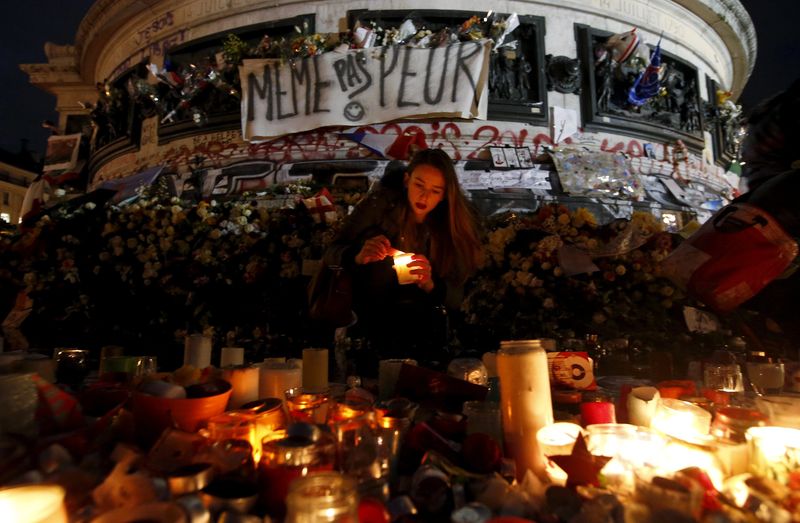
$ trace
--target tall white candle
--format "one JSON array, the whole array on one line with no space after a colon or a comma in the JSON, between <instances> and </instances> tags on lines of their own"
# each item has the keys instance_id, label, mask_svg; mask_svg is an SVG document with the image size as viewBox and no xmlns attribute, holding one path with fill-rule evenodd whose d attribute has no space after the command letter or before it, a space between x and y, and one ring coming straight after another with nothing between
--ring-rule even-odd
<instances>
[{"instance_id":1,"label":"tall white candle","mask_svg":"<svg viewBox=\"0 0 800 523\"><path fill-rule=\"evenodd\" d=\"M223 379L231 383L232 389L228 405L228 410L237 409L244 404L259 399L260 375L259 367L237 367L223 369Z\"/></svg>"},{"instance_id":2,"label":"tall white candle","mask_svg":"<svg viewBox=\"0 0 800 523\"><path fill-rule=\"evenodd\" d=\"M285 391L292 388L302 387L302 372L300 367L292 363L287 362L281 363L264 363L259 368L260 375L259 382L259 394L260 398L274 398L285 399Z\"/></svg>"},{"instance_id":3,"label":"tall white candle","mask_svg":"<svg viewBox=\"0 0 800 523\"><path fill-rule=\"evenodd\" d=\"M630 392L627 398L627 407L630 424L646 427L650 427L651 421L656 411L660 398L660 394L657 388L648 386L634 387Z\"/></svg>"},{"instance_id":4,"label":"tall white candle","mask_svg":"<svg viewBox=\"0 0 800 523\"><path fill-rule=\"evenodd\" d=\"M497 356L497 366L500 383L501 407L506 454L514 459L516 463L517 478L521 480L528 469L545 479L545 463L536 437L539 429L553 423L553 419L548 364L545 350L539 340L521 340L519 341L503 341Z\"/></svg>"},{"instance_id":5,"label":"tall white candle","mask_svg":"<svg viewBox=\"0 0 800 523\"><path fill-rule=\"evenodd\" d=\"M328 374L328 349L322 348L308 348L303 350L303 359L302 374L303 378L302 385L305 389L320 390L327 388L329 383Z\"/></svg>"},{"instance_id":6,"label":"tall white candle","mask_svg":"<svg viewBox=\"0 0 800 523\"><path fill-rule=\"evenodd\" d=\"M244 364L244 348L240 347L224 347L221 349L220 368L230 367L231 366L240 366Z\"/></svg>"},{"instance_id":7,"label":"tall white candle","mask_svg":"<svg viewBox=\"0 0 800 523\"><path fill-rule=\"evenodd\" d=\"M198 334L193 334L185 337L184 358L184 365L190 365L199 369L203 369L211 365L211 358L212 342L211 338Z\"/></svg>"},{"instance_id":8,"label":"tall white candle","mask_svg":"<svg viewBox=\"0 0 800 523\"><path fill-rule=\"evenodd\" d=\"M20 523L67 523L68 519L64 503L65 492L62 487L55 485L24 485L0 489L0 521Z\"/></svg>"}]
</instances>

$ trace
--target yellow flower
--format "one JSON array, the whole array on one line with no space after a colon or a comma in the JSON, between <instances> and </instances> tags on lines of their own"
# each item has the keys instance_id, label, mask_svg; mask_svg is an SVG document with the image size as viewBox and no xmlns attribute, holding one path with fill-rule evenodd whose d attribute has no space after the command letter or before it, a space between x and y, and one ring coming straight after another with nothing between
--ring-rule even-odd
<instances>
[{"instance_id":1,"label":"yellow flower","mask_svg":"<svg viewBox=\"0 0 800 523\"><path fill-rule=\"evenodd\" d=\"M560 225L566 225L570 223L570 217L568 213L563 213L559 215L557 220Z\"/></svg>"},{"instance_id":2,"label":"yellow flower","mask_svg":"<svg viewBox=\"0 0 800 523\"><path fill-rule=\"evenodd\" d=\"M616 274L620 276L621 276L625 275L627 271L625 266L623 265L617 265L615 269Z\"/></svg>"}]
</instances>

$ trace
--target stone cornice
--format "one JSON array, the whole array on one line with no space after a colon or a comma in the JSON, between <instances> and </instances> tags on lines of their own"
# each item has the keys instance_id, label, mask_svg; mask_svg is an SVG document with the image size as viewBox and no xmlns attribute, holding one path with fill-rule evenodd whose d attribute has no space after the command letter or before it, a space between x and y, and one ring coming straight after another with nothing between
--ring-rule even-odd
<instances>
[{"instance_id":1,"label":"stone cornice","mask_svg":"<svg viewBox=\"0 0 800 523\"><path fill-rule=\"evenodd\" d=\"M686 8L705 21L718 33L729 49L733 61L734 69L733 84L729 87L736 97L741 93L754 68L757 55L757 43L755 27L750 16L739 0L672 0Z\"/></svg>"}]
</instances>

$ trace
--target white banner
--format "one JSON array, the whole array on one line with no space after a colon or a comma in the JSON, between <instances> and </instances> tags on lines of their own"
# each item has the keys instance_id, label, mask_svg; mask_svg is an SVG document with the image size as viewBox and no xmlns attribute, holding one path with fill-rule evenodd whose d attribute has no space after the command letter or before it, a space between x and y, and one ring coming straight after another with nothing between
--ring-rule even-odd
<instances>
[{"instance_id":1,"label":"white banner","mask_svg":"<svg viewBox=\"0 0 800 523\"><path fill-rule=\"evenodd\" d=\"M398 46L341 52L334 51L291 62L276 60L246 60L240 68L242 83L242 134L245 140L256 141L327 126L358 126L414 117L438 118L445 117L486 119L488 66L491 41L484 40L476 42L461 42L438 48L414 48Z\"/></svg>"}]
</instances>

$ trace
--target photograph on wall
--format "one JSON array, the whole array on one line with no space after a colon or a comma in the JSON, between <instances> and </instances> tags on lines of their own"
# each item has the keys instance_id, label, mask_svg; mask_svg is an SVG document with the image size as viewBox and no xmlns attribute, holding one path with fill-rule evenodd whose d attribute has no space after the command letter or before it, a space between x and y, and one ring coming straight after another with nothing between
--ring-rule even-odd
<instances>
[{"instance_id":1,"label":"photograph on wall","mask_svg":"<svg viewBox=\"0 0 800 523\"><path fill-rule=\"evenodd\" d=\"M70 135L60 135L50 136L48 140L43 170L44 172L70 170L74 168L77 164L82 134L72 134Z\"/></svg>"},{"instance_id":2,"label":"photograph on wall","mask_svg":"<svg viewBox=\"0 0 800 523\"><path fill-rule=\"evenodd\" d=\"M491 154L492 162L493 167L498 168L508 168L508 165L503 147L490 147L489 149Z\"/></svg>"},{"instance_id":3,"label":"photograph on wall","mask_svg":"<svg viewBox=\"0 0 800 523\"><path fill-rule=\"evenodd\" d=\"M533 162L531 156L530 151L528 147L517 147L516 150L517 157L521 168L533 168Z\"/></svg>"},{"instance_id":4,"label":"photograph on wall","mask_svg":"<svg viewBox=\"0 0 800 523\"><path fill-rule=\"evenodd\" d=\"M502 148L505 156L506 162L508 168L520 168L520 163L517 154L516 148L507 147L509 148Z\"/></svg>"}]
</instances>

